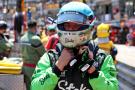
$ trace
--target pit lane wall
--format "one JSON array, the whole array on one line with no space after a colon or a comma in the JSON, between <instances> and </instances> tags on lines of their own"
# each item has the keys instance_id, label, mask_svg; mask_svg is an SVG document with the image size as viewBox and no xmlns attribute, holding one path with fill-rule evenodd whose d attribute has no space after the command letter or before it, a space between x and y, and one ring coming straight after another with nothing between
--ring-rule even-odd
<instances>
[{"instance_id":1,"label":"pit lane wall","mask_svg":"<svg viewBox=\"0 0 135 90\"><path fill-rule=\"evenodd\" d=\"M115 45L117 47L118 51L118 53L116 57L118 61L118 65L117 63L116 67L118 71L119 88L119 90L135 90L135 47L132 46L118 45L119 44Z\"/></svg>"},{"instance_id":2,"label":"pit lane wall","mask_svg":"<svg viewBox=\"0 0 135 90\"><path fill-rule=\"evenodd\" d=\"M8 71L7 73L3 74L5 73L0 73L0 90L26 90L26 87L24 83L24 75L20 73L19 75L19 73L15 74L8 74ZM20 43L14 43L14 47L13 47L9 58L17 62L17 59L19 63L21 59L20 47ZM13 71L12 69L11 71Z\"/></svg>"}]
</instances>

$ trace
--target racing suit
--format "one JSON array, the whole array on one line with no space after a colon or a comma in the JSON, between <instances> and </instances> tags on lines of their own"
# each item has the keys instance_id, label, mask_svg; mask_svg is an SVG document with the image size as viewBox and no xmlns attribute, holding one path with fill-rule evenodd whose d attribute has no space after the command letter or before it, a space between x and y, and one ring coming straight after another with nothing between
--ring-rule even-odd
<instances>
[{"instance_id":1,"label":"racing suit","mask_svg":"<svg viewBox=\"0 0 135 90\"><path fill-rule=\"evenodd\" d=\"M82 72L80 69L81 65L86 62L87 62L88 59L87 52L83 53L83 55L74 57L77 59L77 63L76 63L72 66L68 65L65 67L63 72L61 72L55 67L55 63L60 55L60 53L62 50L62 48L58 49L57 48L55 53L55 51L49 51L43 55L39 62L38 63L32 78L31 86L31 90L118 90L118 82L116 76L117 76L117 72L114 64L111 55L106 55L104 51L98 48L98 46L93 43L89 43L86 45L88 45L90 49L93 53L94 57L94 61L98 62L98 64L95 72L91 74L87 73L87 70L86 72ZM57 46L58 47L62 47L62 45L58 43Z\"/></svg>"},{"instance_id":2,"label":"racing suit","mask_svg":"<svg viewBox=\"0 0 135 90\"><path fill-rule=\"evenodd\" d=\"M31 77L34 71L36 65L41 56L45 53L45 50L41 42L40 38L29 30L29 31L24 34L21 38L21 50L23 61L23 68L22 68L24 76L25 76L25 80L27 88L27 90L30 90L29 87L30 89L30 85Z\"/></svg>"}]
</instances>

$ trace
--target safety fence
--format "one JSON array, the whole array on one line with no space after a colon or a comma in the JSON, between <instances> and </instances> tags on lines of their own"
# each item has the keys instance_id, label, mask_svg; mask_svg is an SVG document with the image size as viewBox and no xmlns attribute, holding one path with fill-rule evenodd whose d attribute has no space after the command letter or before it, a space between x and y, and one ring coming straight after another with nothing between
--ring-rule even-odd
<instances>
[{"instance_id":1,"label":"safety fence","mask_svg":"<svg viewBox=\"0 0 135 90\"><path fill-rule=\"evenodd\" d=\"M135 68L127 65L123 63L119 62L118 63L116 66L118 71L119 88L119 90L135 90Z\"/></svg>"},{"instance_id":2,"label":"safety fence","mask_svg":"<svg viewBox=\"0 0 135 90\"><path fill-rule=\"evenodd\" d=\"M118 50L118 55L117 53L116 59L118 60L118 64L116 65L118 72L118 77L120 90L135 90L135 62L134 64L135 60L135 47L131 46L122 45L118 44L115 45Z\"/></svg>"}]
</instances>

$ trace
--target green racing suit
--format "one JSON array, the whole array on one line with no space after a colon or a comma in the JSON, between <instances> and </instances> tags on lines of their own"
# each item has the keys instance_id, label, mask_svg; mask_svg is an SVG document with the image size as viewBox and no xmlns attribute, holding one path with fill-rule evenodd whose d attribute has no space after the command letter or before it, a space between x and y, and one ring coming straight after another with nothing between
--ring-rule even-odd
<instances>
[{"instance_id":1,"label":"green racing suit","mask_svg":"<svg viewBox=\"0 0 135 90\"><path fill-rule=\"evenodd\" d=\"M59 76L58 72L57 72L53 70L54 64L54 60L58 60L59 55L57 54L59 53L53 53L52 51L49 53L45 53L42 57L38 63L32 78L31 86L31 90L118 90L118 81L116 77L117 77L117 72L114 64L111 55L104 54L104 52L103 51L99 49L96 53L94 57L95 57L95 61L96 59L98 63L99 61L99 66L98 73L95 73L91 75L87 74L83 74L84 72L79 71L78 66L72 67L69 69L65 69ZM49 54L52 53L54 54ZM84 57L86 56L81 56ZM93 51L94 53L94 50ZM74 69L75 68L77 69Z\"/></svg>"}]
</instances>

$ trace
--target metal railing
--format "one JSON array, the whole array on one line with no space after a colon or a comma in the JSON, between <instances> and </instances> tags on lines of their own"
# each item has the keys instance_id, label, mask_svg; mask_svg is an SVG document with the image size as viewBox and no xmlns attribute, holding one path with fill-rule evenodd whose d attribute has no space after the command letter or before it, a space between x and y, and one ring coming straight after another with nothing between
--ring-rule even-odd
<instances>
[{"instance_id":1,"label":"metal railing","mask_svg":"<svg viewBox=\"0 0 135 90\"><path fill-rule=\"evenodd\" d=\"M118 71L119 88L119 90L135 90L135 68L127 65L123 63L119 62L118 63L116 66Z\"/></svg>"}]
</instances>

